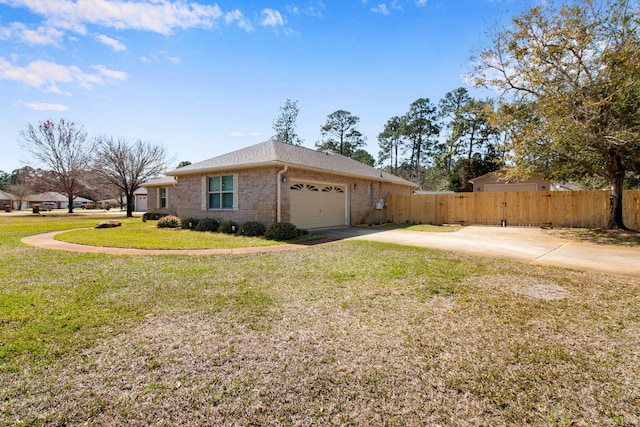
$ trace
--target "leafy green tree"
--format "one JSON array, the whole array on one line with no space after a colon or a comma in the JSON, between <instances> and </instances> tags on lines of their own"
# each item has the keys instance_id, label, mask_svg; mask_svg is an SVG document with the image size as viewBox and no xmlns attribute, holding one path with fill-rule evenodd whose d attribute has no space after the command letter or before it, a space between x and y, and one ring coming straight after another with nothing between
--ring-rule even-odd
<instances>
[{"instance_id":1,"label":"leafy green tree","mask_svg":"<svg viewBox=\"0 0 640 427\"><path fill-rule=\"evenodd\" d=\"M14 178L14 174L11 174L0 170L0 190L7 191L10 185L15 184Z\"/></svg>"},{"instance_id":2,"label":"leafy green tree","mask_svg":"<svg viewBox=\"0 0 640 427\"><path fill-rule=\"evenodd\" d=\"M326 124L321 127L321 134L326 139L315 144L318 149L330 149L344 156L351 157L351 155L365 144L366 138L357 129L360 118L345 110L338 110L328 115Z\"/></svg>"},{"instance_id":3,"label":"leafy green tree","mask_svg":"<svg viewBox=\"0 0 640 427\"><path fill-rule=\"evenodd\" d=\"M408 112L405 117L404 134L407 140L409 151L411 154L410 162L412 169L412 176L416 177L420 180L420 171L425 157L432 157L435 144L435 138L439 135L440 129L437 118L437 111L436 106L432 104L428 98L420 98L412 103Z\"/></svg>"},{"instance_id":4,"label":"leafy green tree","mask_svg":"<svg viewBox=\"0 0 640 427\"><path fill-rule=\"evenodd\" d=\"M82 125L62 119L56 123L50 120L42 122L37 126L30 124L20 134L24 141L24 148L33 155L34 159L39 162L55 176L56 189L68 197L68 212L73 214L73 202L88 174L88 166L93 155L94 143L89 141Z\"/></svg>"},{"instance_id":5,"label":"leafy green tree","mask_svg":"<svg viewBox=\"0 0 640 427\"><path fill-rule=\"evenodd\" d=\"M443 142L438 145L440 163L450 172L458 157L465 157L469 162L476 153L484 154L488 152L494 152L499 132L492 122L494 111L494 104L492 100L477 100L469 96L467 89L459 88L446 94L439 104L439 116L443 118L447 135Z\"/></svg>"},{"instance_id":6,"label":"leafy green tree","mask_svg":"<svg viewBox=\"0 0 640 427\"><path fill-rule=\"evenodd\" d=\"M439 157L439 162L448 174L452 172L455 161L461 150L461 141L460 137L468 126L463 116L463 112L467 104L472 100L466 88L461 87L447 93L444 98L439 101L439 117L444 120L444 129L446 133L446 138L438 145Z\"/></svg>"},{"instance_id":7,"label":"leafy green tree","mask_svg":"<svg viewBox=\"0 0 640 427\"><path fill-rule=\"evenodd\" d=\"M380 148L378 159L379 164L381 164L385 161L389 159L391 167L391 172L398 175L398 167L399 151L402 145L405 132L405 117L394 116L388 120L383 131L378 135L378 139Z\"/></svg>"},{"instance_id":8,"label":"leafy green tree","mask_svg":"<svg viewBox=\"0 0 640 427\"><path fill-rule=\"evenodd\" d=\"M528 173L541 170L551 179L580 179L597 176L606 180L610 186L611 209L610 228L625 228L622 217L623 186L626 173L637 168L640 151L640 65L639 4L637 0L585 0L581 2L548 3L533 8L514 18L511 26L497 31L489 48L482 51L476 61L474 76L478 86L495 88L503 94L502 102L510 105L500 110L504 116L499 119L510 130L508 147L513 153L516 171Z\"/></svg>"},{"instance_id":9,"label":"leafy green tree","mask_svg":"<svg viewBox=\"0 0 640 427\"><path fill-rule=\"evenodd\" d=\"M284 106L280 107L280 116L273 121L273 128L276 133L272 138L276 140L291 145L302 145L303 141L296 133L296 124L298 113L299 115L298 100L294 101L287 99Z\"/></svg>"},{"instance_id":10,"label":"leafy green tree","mask_svg":"<svg viewBox=\"0 0 640 427\"><path fill-rule=\"evenodd\" d=\"M351 159L358 161L362 163L373 167L375 164L375 159L370 153L363 149L358 149L351 153Z\"/></svg>"}]
</instances>

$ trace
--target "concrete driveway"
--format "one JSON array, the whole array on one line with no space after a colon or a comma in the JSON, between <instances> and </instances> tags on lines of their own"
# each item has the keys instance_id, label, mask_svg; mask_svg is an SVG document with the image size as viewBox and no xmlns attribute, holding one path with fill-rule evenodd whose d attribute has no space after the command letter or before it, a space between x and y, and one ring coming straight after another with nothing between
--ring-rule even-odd
<instances>
[{"instance_id":1,"label":"concrete driveway","mask_svg":"<svg viewBox=\"0 0 640 427\"><path fill-rule=\"evenodd\" d=\"M566 240L551 236L539 228L497 227L467 226L455 232L420 232L401 229L386 230L367 227L361 227L326 229L316 232L337 239L365 240L420 247L441 249L482 256L511 259L527 263L561 267L629 276L640 278L640 248L606 245L598 245Z\"/></svg>"}]
</instances>

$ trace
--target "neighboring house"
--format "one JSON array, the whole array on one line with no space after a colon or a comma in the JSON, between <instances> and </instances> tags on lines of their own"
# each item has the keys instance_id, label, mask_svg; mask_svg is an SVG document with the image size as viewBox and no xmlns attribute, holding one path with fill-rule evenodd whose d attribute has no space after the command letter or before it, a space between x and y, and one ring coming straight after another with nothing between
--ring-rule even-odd
<instances>
[{"instance_id":1,"label":"neighboring house","mask_svg":"<svg viewBox=\"0 0 640 427\"><path fill-rule=\"evenodd\" d=\"M26 209L28 206L28 202L24 196L20 201L20 197L8 192L0 191L0 209L6 209L7 205L11 206L11 209Z\"/></svg>"},{"instance_id":2,"label":"neighboring house","mask_svg":"<svg viewBox=\"0 0 640 427\"><path fill-rule=\"evenodd\" d=\"M12 209L14 208L15 202L15 196L9 193L0 190L0 209L5 209L7 205L8 206Z\"/></svg>"},{"instance_id":3,"label":"neighboring house","mask_svg":"<svg viewBox=\"0 0 640 427\"><path fill-rule=\"evenodd\" d=\"M30 208L39 205L43 202L51 202L55 203L57 208L68 208L68 198L67 196L57 192L46 192L28 196L27 195L26 199ZM91 203L92 201L88 199L81 197L76 197L73 201L78 202Z\"/></svg>"},{"instance_id":4,"label":"neighboring house","mask_svg":"<svg viewBox=\"0 0 640 427\"><path fill-rule=\"evenodd\" d=\"M134 201L134 211L139 212L147 212L147 194L148 192L146 187L142 187L137 189L134 193L135 198Z\"/></svg>"},{"instance_id":5,"label":"neighboring house","mask_svg":"<svg viewBox=\"0 0 640 427\"><path fill-rule=\"evenodd\" d=\"M551 190L556 191L578 191L589 190L589 188L587 188L583 185L579 183L571 182L563 182L561 183L556 183L552 184L551 189Z\"/></svg>"},{"instance_id":6,"label":"neighboring house","mask_svg":"<svg viewBox=\"0 0 640 427\"><path fill-rule=\"evenodd\" d=\"M148 181L141 186L146 189L146 196L147 194L146 204L147 212L165 213L169 213L178 215L174 205L175 205L174 199L177 193L176 192L177 179L172 176L167 176ZM169 199L171 199L172 204L169 204Z\"/></svg>"},{"instance_id":7,"label":"neighboring house","mask_svg":"<svg viewBox=\"0 0 640 427\"><path fill-rule=\"evenodd\" d=\"M437 190L433 191L429 190L416 190L412 193L418 195L439 195L448 194L452 194L456 193L454 191L444 190Z\"/></svg>"},{"instance_id":8,"label":"neighboring house","mask_svg":"<svg viewBox=\"0 0 640 427\"><path fill-rule=\"evenodd\" d=\"M238 222L257 221L267 225L274 222L290 222L301 228L315 228L383 222L387 222L386 199L389 194L410 194L415 187L413 183L340 155L330 152L322 152L271 140L168 172L167 177L145 183L148 193L148 212L173 214L183 218L194 217L199 218L212 217L218 220L232 220Z\"/></svg>"},{"instance_id":9,"label":"neighboring house","mask_svg":"<svg viewBox=\"0 0 640 427\"><path fill-rule=\"evenodd\" d=\"M541 174L534 174L529 180L507 180L504 178L505 170L500 171L492 172L475 178L469 181L473 186L473 192L510 192L533 191L549 191L551 188L550 182L546 180Z\"/></svg>"}]
</instances>

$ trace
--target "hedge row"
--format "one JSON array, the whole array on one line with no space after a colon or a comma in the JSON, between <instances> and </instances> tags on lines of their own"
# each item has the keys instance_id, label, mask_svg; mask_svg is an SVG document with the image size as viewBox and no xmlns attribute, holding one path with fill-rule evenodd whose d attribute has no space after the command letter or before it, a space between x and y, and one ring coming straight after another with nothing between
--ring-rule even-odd
<instances>
[{"instance_id":1,"label":"hedge row","mask_svg":"<svg viewBox=\"0 0 640 427\"><path fill-rule=\"evenodd\" d=\"M307 230L303 230L297 229L295 225L288 223L273 223L267 227L263 224L259 222L245 222L240 225L231 220L220 222L213 218L187 218L181 219L173 215L146 213L143 216L143 221L152 220L158 220L157 227L162 228L178 228L203 232L214 232L251 237L257 237L262 236L269 240L290 240L309 233Z\"/></svg>"}]
</instances>

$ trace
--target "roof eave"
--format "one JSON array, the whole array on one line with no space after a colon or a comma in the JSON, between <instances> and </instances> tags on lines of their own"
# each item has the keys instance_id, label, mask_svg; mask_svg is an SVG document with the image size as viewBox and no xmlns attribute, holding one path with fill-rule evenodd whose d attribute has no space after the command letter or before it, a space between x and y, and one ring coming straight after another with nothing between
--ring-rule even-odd
<instances>
[{"instance_id":1,"label":"roof eave","mask_svg":"<svg viewBox=\"0 0 640 427\"><path fill-rule=\"evenodd\" d=\"M377 182L382 182L396 184L414 188L418 186L413 183L396 181L382 177L376 177L347 172L343 172L334 170L309 166L291 162L275 161L264 162L245 164L193 169L186 171L182 171L179 169L168 172L165 175L178 177L180 176L197 175L207 173L217 172L229 170L242 170L253 169L261 167L286 166L303 170L318 172L335 174L352 178L364 179Z\"/></svg>"},{"instance_id":2,"label":"roof eave","mask_svg":"<svg viewBox=\"0 0 640 427\"><path fill-rule=\"evenodd\" d=\"M246 164L230 165L214 167L206 167L189 169L184 171L180 169L173 170L166 173L167 176L173 176L180 177L178 176L198 175L207 173L224 171L229 170L239 170L252 169L262 167L276 166L280 165L284 165L285 163L278 161L270 161L268 162L248 163Z\"/></svg>"}]
</instances>

